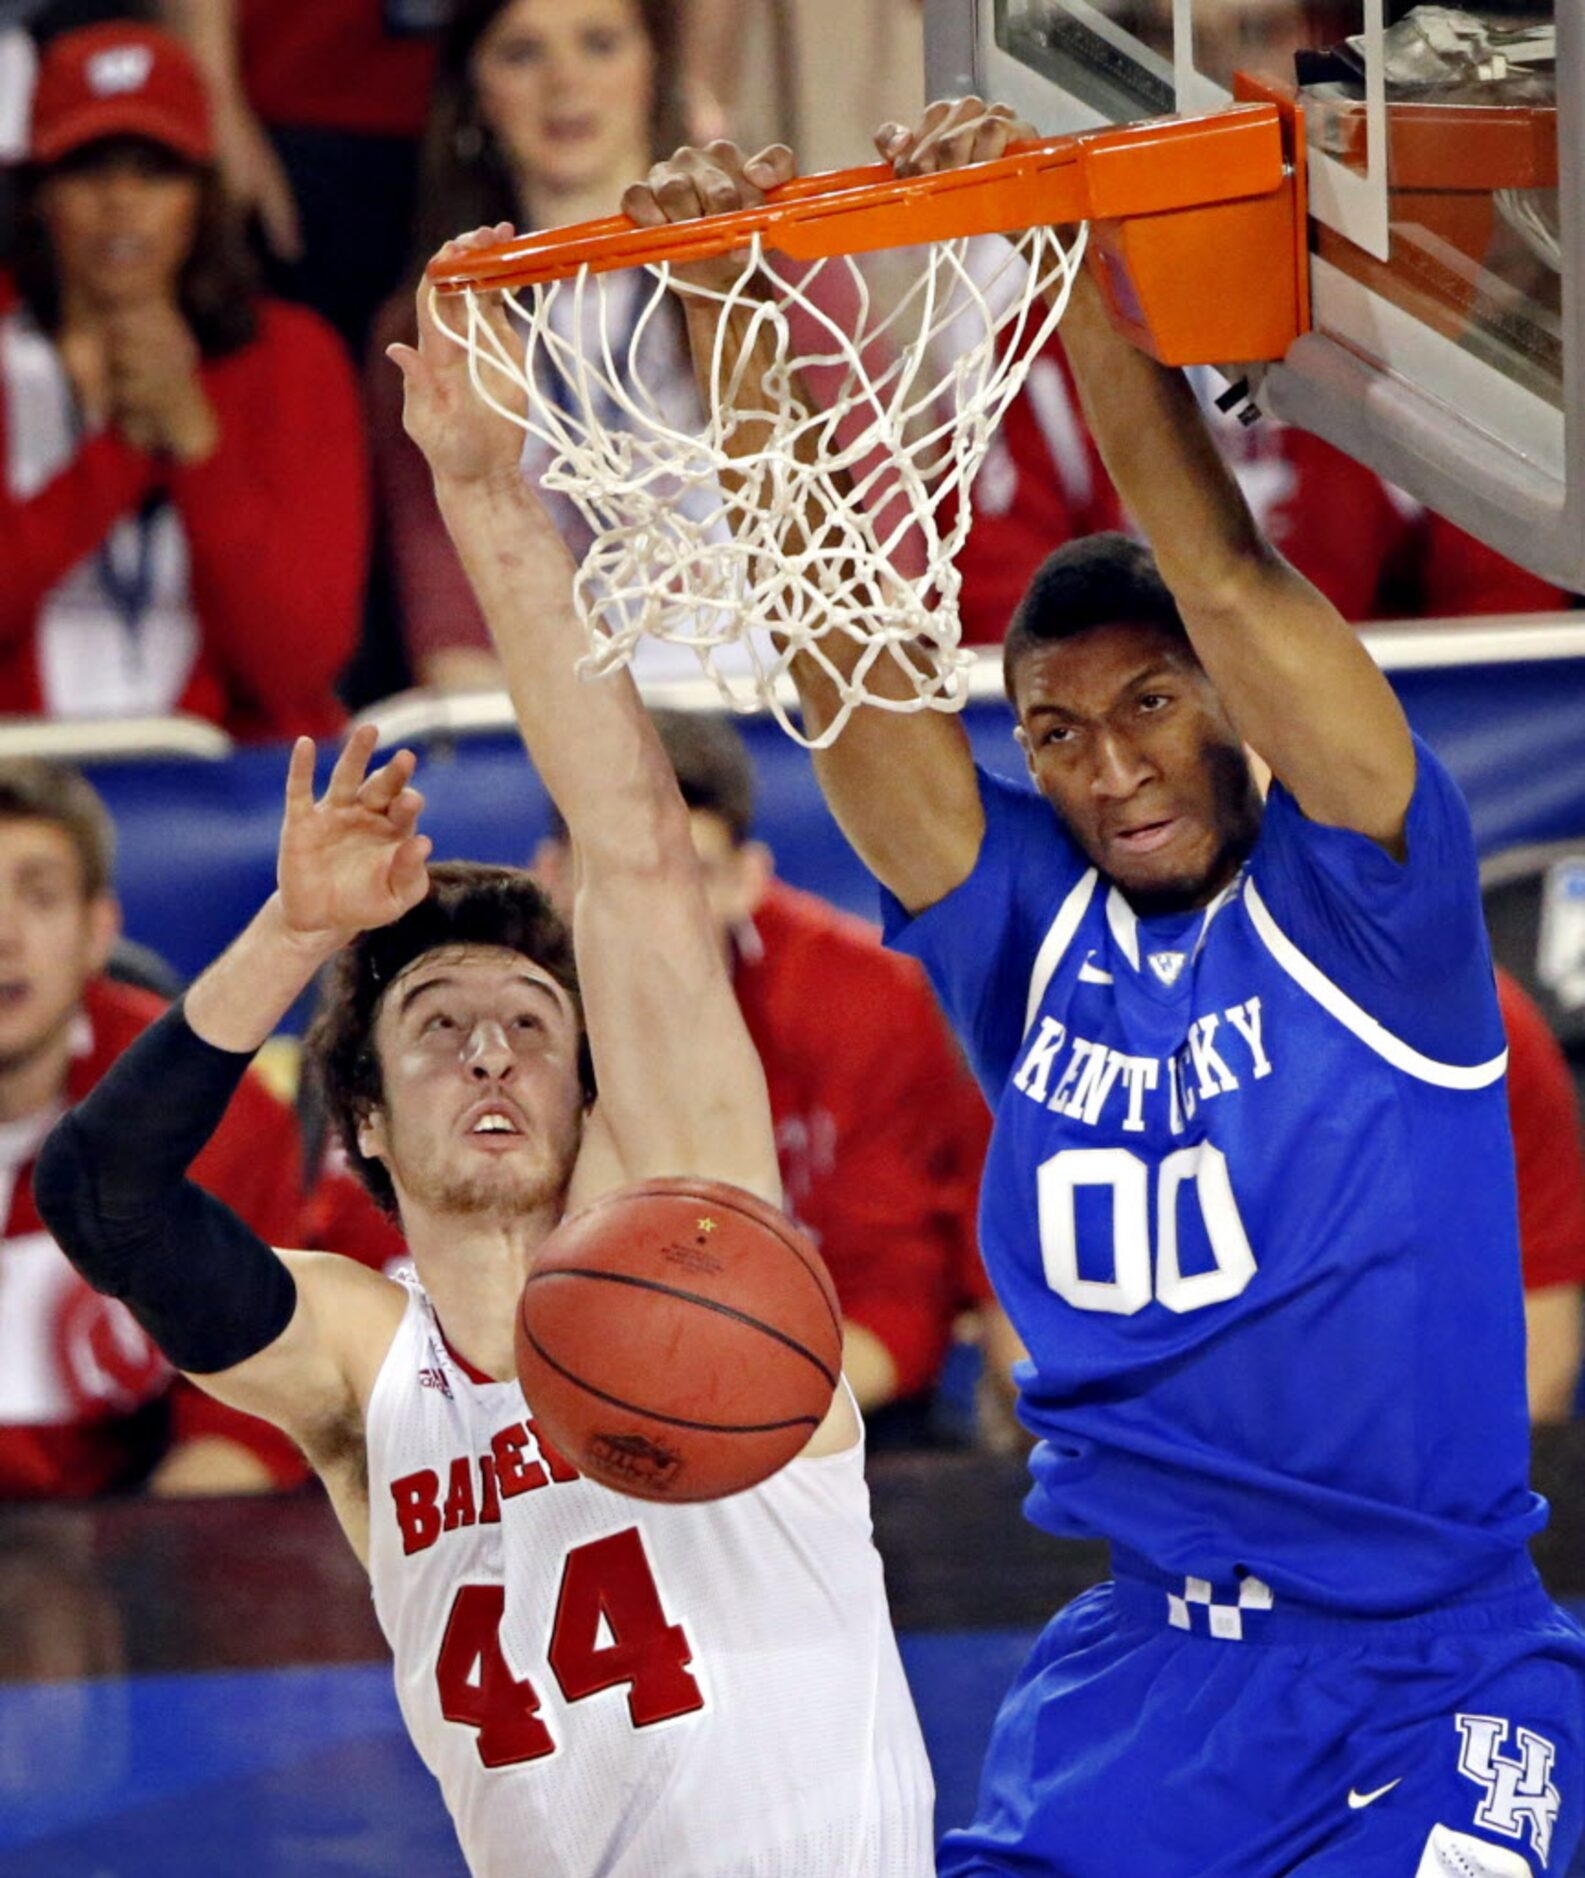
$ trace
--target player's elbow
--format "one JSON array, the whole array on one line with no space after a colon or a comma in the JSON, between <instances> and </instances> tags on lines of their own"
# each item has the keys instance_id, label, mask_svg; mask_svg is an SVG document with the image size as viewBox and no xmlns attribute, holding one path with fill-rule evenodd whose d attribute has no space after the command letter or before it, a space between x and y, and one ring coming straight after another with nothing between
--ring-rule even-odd
<instances>
[{"instance_id":1,"label":"player's elbow","mask_svg":"<svg viewBox=\"0 0 1585 1878\"><path fill-rule=\"evenodd\" d=\"M38 1155L33 1178L34 1199L41 1221L78 1272L98 1290L114 1293L121 1266L117 1246L131 1222L124 1222L120 1233L103 1217L94 1200L99 1184L91 1145L77 1115L69 1113L53 1126Z\"/></svg>"},{"instance_id":2,"label":"player's elbow","mask_svg":"<svg viewBox=\"0 0 1585 1878\"><path fill-rule=\"evenodd\" d=\"M86 1185L87 1169L84 1151L75 1117L68 1113L50 1130L38 1154L33 1177L34 1200L41 1219L58 1241L65 1245L64 1233L74 1218L74 1200Z\"/></svg>"}]
</instances>

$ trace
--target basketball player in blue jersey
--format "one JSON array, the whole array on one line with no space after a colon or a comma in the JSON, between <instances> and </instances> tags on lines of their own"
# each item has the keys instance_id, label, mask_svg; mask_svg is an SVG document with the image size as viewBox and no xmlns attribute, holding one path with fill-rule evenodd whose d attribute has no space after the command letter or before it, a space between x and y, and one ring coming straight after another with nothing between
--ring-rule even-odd
<instances>
[{"instance_id":1,"label":"basketball player in blue jersey","mask_svg":"<svg viewBox=\"0 0 1585 1878\"><path fill-rule=\"evenodd\" d=\"M885 888L890 939L926 963L998 1112L982 1198L982 1244L997 1291L1028 1349L1021 1412L1035 1434L1029 1516L1055 1534L1107 1537L1115 1579L1061 1612L1043 1635L998 1716L973 1825L946 1838L941 1872L1102 1878L1496 1878L1566 1870L1585 1815L1585 1635L1545 1597L1525 1550L1546 1509L1528 1487L1520 1277L1503 1048L1466 807L1347 623L1261 539L1184 383L1118 338L1088 284L1075 293L1063 333L1107 467L1153 550L1105 536L1052 555L1021 603L1005 642L1006 681L1033 790L976 771L962 726L949 716L862 711L815 764L834 813ZM720 144L664 164L623 201L639 221L676 220L750 200L791 172L782 149L748 162ZM1031 129L970 99L881 134L882 152L908 173L993 157ZM801 672L806 718L816 730L835 706L816 671ZM685 302L696 349L714 338L712 305ZM752 409L764 360L750 357L740 402ZM1262 803L1246 747L1272 772Z\"/></svg>"}]
</instances>

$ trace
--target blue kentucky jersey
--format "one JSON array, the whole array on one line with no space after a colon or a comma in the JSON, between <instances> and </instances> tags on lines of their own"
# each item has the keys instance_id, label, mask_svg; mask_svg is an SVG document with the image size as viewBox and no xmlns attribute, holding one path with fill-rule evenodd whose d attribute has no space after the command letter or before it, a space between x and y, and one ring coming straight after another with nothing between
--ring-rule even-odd
<instances>
[{"instance_id":1,"label":"blue kentucky jersey","mask_svg":"<svg viewBox=\"0 0 1585 1878\"><path fill-rule=\"evenodd\" d=\"M993 1284L1032 1358L1021 1378L1023 1416L1038 1437L1029 1515L1058 1534L1100 1534L1165 1571L1222 1582L1248 1572L1283 1594L1334 1609L1386 1615L1423 1608L1509 1567L1546 1510L1528 1489L1522 1300L1504 1050L1465 805L1435 758L1421 745L1403 865L1361 835L1313 823L1274 785L1251 860L1215 904L1187 915L1139 920L1032 791L982 776L987 828L974 873L912 922L892 904L891 941L925 962L997 1112L980 1205L982 1244Z\"/></svg>"}]
</instances>

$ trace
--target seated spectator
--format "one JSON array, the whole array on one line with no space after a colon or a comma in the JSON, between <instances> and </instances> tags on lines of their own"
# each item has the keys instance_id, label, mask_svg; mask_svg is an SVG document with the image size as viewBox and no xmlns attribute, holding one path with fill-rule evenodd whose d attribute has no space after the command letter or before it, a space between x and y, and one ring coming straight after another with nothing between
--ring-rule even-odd
<instances>
[{"instance_id":1,"label":"seated spectator","mask_svg":"<svg viewBox=\"0 0 1585 1878\"><path fill-rule=\"evenodd\" d=\"M764 1066L776 1128L786 1205L818 1243L837 1289L845 1320L844 1368L869 1421L872 1446L927 1438L929 1397L945 1354L965 1266L977 1264L975 1217L980 1169L989 1133L989 1115L921 973L861 922L775 880L769 850L749 838L755 782L748 752L734 729L722 719L659 711L656 720L691 814L694 838L745 1021ZM570 905L572 862L562 834L543 843L534 863L553 898Z\"/></svg>"},{"instance_id":2,"label":"seated spectator","mask_svg":"<svg viewBox=\"0 0 1585 1878\"><path fill-rule=\"evenodd\" d=\"M368 397L377 481L388 531L410 664L419 683L442 688L488 687L500 682L484 623L436 511L426 463L403 432L401 378L383 356L386 345L414 339L414 293L420 268L445 240L461 231L505 221L524 229L559 226L613 212L626 186L684 139L676 0L462 0L442 47L423 159L412 279L389 302L376 323L368 374ZM643 382L672 409L680 426L702 425L680 315L668 298L646 329L642 350ZM591 296L590 321L621 349L651 282L643 273L603 276ZM543 492L576 557L590 541L587 525L565 496ZM524 473L536 478L545 461L540 444L529 440Z\"/></svg>"},{"instance_id":3,"label":"seated spectator","mask_svg":"<svg viewBox=\"0 0 1585 1878\"><path fill-rule=\"evenodd\" d=\"M88 1289L44 1230L32 1201L31 1165L38 1146L65 1106L80 1098L163 1007L161 999L102 975L120 924L110 881L114 835L102 804L81 775L39 761L0 762L0 1211L0 1498L78 1497L145 1484L154 1493L243 1492L297 1485L307 1472L295 1448L271 1427L224 1407L176 1376L123 1306ZM250 1076L199 1163L201 1181L274 1243L294 1243L301 1200L297 1135L292 1115Z\"/></svg>"},{"instance_id":4,"label":"seated spectator","mask_svg":"<svg viewBox=\"0 0 1585 1878\"><path fill-rule=\"evenodd\" d=\"M66 34L48 45L39 75L13 274L0 280L0 712L92 717L192 711L252 740L333 730L341 716L331 685L354 645L364 570L367 496L356 384L333 335L308 311L253 296L243 250L215 171L209 113L198 71L179 43L151 27L112 24Z\"/></svg>"}]
</instances>

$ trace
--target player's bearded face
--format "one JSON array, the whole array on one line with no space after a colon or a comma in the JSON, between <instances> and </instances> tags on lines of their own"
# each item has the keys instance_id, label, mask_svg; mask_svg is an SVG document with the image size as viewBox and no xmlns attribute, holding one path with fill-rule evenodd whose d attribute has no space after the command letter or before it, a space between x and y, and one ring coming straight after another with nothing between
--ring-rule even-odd
<instances>
[{"instance_id":1,"label":"player's bearded face","mask_svg":"<svg viewBox=\"0 0 1585 1878\"><path fill-rule=\"evenodd\" d=\"M1205 903L1230 881L1254 844L1262 808L1241 742L1209 680L1183 641L1152 626L1107 626L1028 653L1016 671L1020 739L1032 776L1091 861L1121 888L1140 913L1167 912Z\"/></svg>"},{"instance_id":2,"label":"player's bearded face","mask_svg":"<svg viewBox=\"0 0 1585 1878\"><path fill-rule=\"evenodd\" d=\"M470 946L429 952L395 980L382 1005L375 1032L386 1100L368 1128L364 1151L384 1160L403 1204L450 1216L489 1216L509 1220L542 1211L559 1213L581 1138L583 1101L578 1071L579 1024L567 994L534 964L506 948Z\"/></svg>"}]
</instances>

